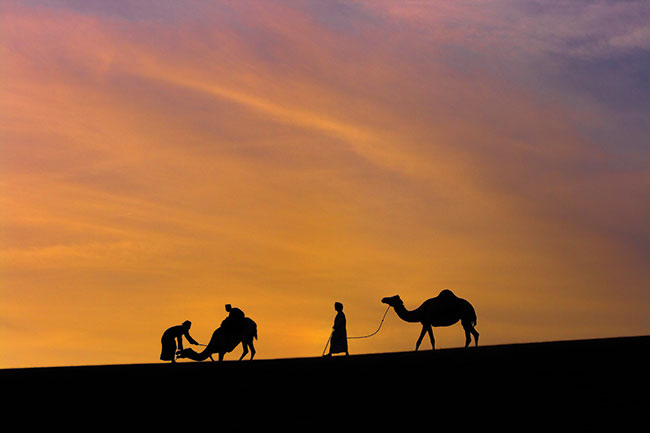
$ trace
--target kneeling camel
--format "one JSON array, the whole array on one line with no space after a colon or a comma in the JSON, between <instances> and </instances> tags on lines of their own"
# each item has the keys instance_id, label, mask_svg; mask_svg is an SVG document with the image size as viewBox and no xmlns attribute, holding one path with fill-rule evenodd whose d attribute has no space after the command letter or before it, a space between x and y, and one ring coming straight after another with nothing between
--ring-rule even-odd
<instances>
[{"instance_id":1,"label":"kneeling camel","mask_svg":"<svg viewBox=\"0 0 650 433\"><path fill-rule=\"evenodd\" d=\"M235 349L237 345L241 342L243 347L243 352L239 360L243 359L250 349L251 354L250 359L252 360L256 352L253 343L253 339L257 339L257 324L251 319L247 317L243 321L241 332L233 334L222 327L217 328L214 332L210 341L202 352L198 353L191 348L187 348L177 352L178 358L188 358L197 361L201 361L205 360L209 357L214 362L213 354L218 354L218 360L222 361L225 354Z\"/></svg>"}]
</instances>

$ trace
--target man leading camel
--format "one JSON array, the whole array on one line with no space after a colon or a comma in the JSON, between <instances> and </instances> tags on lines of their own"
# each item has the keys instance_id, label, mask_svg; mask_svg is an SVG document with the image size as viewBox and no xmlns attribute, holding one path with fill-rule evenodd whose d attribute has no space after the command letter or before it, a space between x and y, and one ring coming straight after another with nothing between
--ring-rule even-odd
<instances>
[{"instance_id":1,"label":"man leading camel","mask_svg":"<svg viewBox=\"0 0 650 433\"><path fill-rule=\"evenodd\" d=\"M348 347L346 325L346 318L343 312L343 304L335 301L334 308L337 313L334 322L333 329L330 340L330 351L326 356L331 356L336 353L344 353L349 356Z\"/></svg>"}]
</instances>

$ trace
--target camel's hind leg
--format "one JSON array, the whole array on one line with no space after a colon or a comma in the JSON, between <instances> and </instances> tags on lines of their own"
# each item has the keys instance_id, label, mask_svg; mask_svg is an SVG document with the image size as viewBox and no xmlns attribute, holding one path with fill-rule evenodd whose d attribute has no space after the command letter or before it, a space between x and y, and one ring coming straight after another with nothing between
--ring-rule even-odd
<instances>
[{"instance_id":1,"label":"camel's hind leg","mask_svg":"<svg viewBox=\"0 0 650 433\"><path fill-rule=\"evenodd\" d=\"M243 352L239 359L241 361L249 351L247 346L249 345L245 342L242 342Z\"/></svg>"},{"instance_id":2,"label":"camel's hind leg","mask_svg":"<svg viewBox=\"0 0 650 433\"><path fill-rule=\"evenodd\" d=\"M249 351L249 347L250 349L251 355L250 359L252 360L256 352L253 343L252 339L249 341L242 341L243 352L239 360L242 360Z\"/></svg>"},{"instance_id":3,"label":"camel's hind leg","mask_svg":"<svg viewBox=\"0 0 650 433\"><path fill-rule=\"evenodd\" d=\"M478 342L479 334L471 323L467 323L463 322L462 325L465 331L466 338L465 347L469 346L471 342L471 337L473 334L475 342L475 346L478 346Z\"/></svg>"}]
</instances>

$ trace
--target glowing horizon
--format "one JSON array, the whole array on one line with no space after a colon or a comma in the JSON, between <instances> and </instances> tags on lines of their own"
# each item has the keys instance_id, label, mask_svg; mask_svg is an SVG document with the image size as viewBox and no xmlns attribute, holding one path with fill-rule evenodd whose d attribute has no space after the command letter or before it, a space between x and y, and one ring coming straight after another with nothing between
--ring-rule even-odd
<instances>
[{"instance_id":1,"label":"glowing horizon","mask_svg":"<svg viewBox=\"0 0 650 433\"><path fill-rule=\"evenodd\" d=\"M648 334L650 330L650 147L650 86L650 6L643 1L616 2L460 1L441 6L435 2L373 1L183 2L50 1L2 1L0 167L2 219L0 265L0 333L7 347L0 357L0 368L59 365L158 362L162 331L189 318L193 337L204 344L225 316L224 303L235 304L258 323L257 359L320 356L332 326L334 301L343 302L350 337L374 332L385 309L381 297L399 294L410 310L447 287L476 306L482 344ZM349 342L351 353L413 350L420 327L400 321L392 311L377 337ZM461 327L435 328L437 347L457 347L465 343Z\"/></svg>"}]
</instances>

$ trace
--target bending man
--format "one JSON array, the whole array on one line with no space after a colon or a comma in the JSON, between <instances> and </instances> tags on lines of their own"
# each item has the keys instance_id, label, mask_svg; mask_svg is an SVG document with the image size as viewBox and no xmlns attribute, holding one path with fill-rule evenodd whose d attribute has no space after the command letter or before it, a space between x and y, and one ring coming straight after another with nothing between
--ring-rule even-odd
<instances>
[{"instance_id":1,"label":"bending man","mask_svg":"<svg viewBox=\"0 0 650 433\"><path fill-rule=\"evenodd\" d=\"M200 344L194 340L189 334L189 330L191 326L191 322L188 320L182 324L171 327L164 332L161 339L162 350L161 351L160 359L164 361L170 361L175 364L175 356L177 350L182 351L183 347L182 337L185 336L189 343L196 345Z\"/></svg>"}]
</instances>

